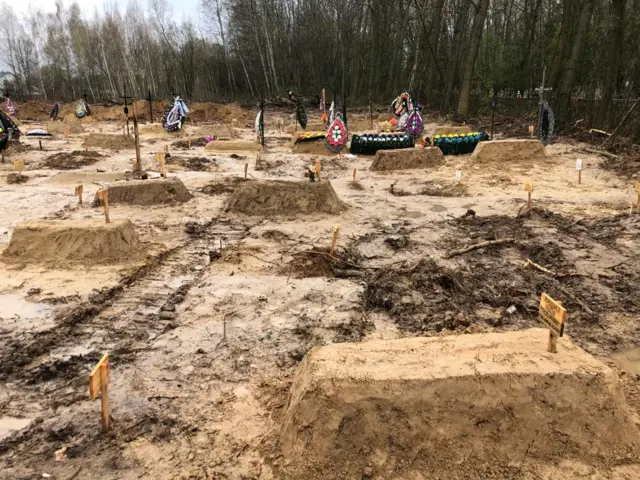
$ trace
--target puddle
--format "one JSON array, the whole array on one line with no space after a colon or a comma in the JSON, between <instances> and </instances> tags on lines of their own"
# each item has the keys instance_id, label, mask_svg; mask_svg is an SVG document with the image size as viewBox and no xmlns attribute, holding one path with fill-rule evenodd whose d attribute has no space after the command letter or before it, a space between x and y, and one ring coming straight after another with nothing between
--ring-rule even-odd
<instances>
[{"instance_id":1,"label":"puddle","mask_svg":"<svg viewBox=\"0 0 640 480\"><path fill-rule=\"evenodd\" d=\"M620 367L622 369L626 372L632 375L640 376L640 347L630 349L620 350L612 354L611 356Z\"/></svg>"},{"instance_id":2,"label":"puddle","mask_svg":"<svg viewBox=\"0 0 640 480\"><path fill-rule=\"evenodd\" d=\"M27 318L43 318L50 312L50 306L42 303L31 302L18 295L0 294L0 319L8 320L14 317Z\"/></svg>"},{"instance_id":3,"label":"puddle","mask_svg":"<svg viewBox=\"0 0 640 480\"><path fill-rule=\"evenodd\" d=\"M31 423L31 419L25 418L4 417L0 417L0 440L8 436L15 431L20 430L26 427Z\"/></svg>"}]
</instances>

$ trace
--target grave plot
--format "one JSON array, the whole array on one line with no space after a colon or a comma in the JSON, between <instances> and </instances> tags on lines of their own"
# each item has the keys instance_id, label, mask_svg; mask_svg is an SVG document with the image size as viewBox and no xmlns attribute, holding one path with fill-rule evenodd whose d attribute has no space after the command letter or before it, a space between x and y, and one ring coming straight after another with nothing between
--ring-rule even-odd
<instances>
[{"instance_id":1,"label":"grave plot","mask_svg":"<svg viewBox=\"0 0 640 480\"><path fill-rule=\"evenodd\" d=\"M444 156L439 148L431 147L426 148L419 148L395 150L378 150L374 160L369 170L375 171L413 169L438 167L444 163Z\"/></svg>"},{"instance_id":2,"label":"grave plot","mask_svg":"<svg viewBox=\"0 0 640 480\"><path fill-rule=\"evenodd\" d=\"M477 145L472 156L473 161L479 163L494 163L507 165L525 163L543 162L548 158L544 146L539 140L526 140L505 140L481 142Z\"/></svg>"},{"instance_id":3,"label":"grave plot","mask_svg":"<svg viewBox=\"0 0 640 480\"><path fill-rule=\"evenodd\" d=\"M146 206L153 205L162 205L180 203L184 203L190 200L192 196L186 188L179 178L175 177L167 178L140 180L131 180L111 183L108 187L109 193L109 202L113 204L122 204Z\"/></svg>"}]
</instances>

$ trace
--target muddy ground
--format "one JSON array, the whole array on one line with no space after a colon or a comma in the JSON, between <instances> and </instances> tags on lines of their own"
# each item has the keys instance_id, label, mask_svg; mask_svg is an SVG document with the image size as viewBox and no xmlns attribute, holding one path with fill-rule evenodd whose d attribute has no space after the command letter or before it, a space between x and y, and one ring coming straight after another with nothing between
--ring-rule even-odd
<instances>
[{"instance_id":1,"label":"muddy ground","mask_svg":"<svg viewBox=\"0 0 640 480\"><path fill-rule=\"evenodd\" d=\"M290 137L275 128L267 121L267 150L259 157L247 152L209 154L198 141L188 150L183 143L166 165L170 176L178 176L195 197L185 204L153 207L111 206L111 219L131 219L142 241L153 245L145 259L119 264L57 268L53 265L0 263L0 479L52 478L57 479L135 479L142 478L277 479L286 462L275 447L293 373L310 348L329 343L523 329L538 325L537 308L542 291L563 302L569 313L567 333L579 346L612 364L640 344L639 252L640 214L630 212L634 183L603 166L605 159L585 152L583 143L552 144L545 163L474 165L469 156L447 157L445 165L427 170L370 172L371 157L322 157L322 174L348 208L343 213L252 217L224 212L225 202L240 182L267 179L306 181L304 172L320 157L290 154ZM81 183L87 200L104 184L127 177L135 151L94 148L87 157L82 144L89 133L120 134L118 123L86 123L86 134L42 140L22 139L30 149L16 149L7 160L24 159L26 183L8 183L12 164L0 165L0 251L6 247L16 224L30 219L104 219L102 209L74 196L74 188ZM110 352L111 433L100 432L100 402L88 401L88 374L104 352ZM142 164L150 176L160 176L154 153L173 141L156 133L142 136ZM629 404L640 420L639 378L620 369ZM535 181L532 208L526 206L525 181ZM340 232L335 256L328 255L335 224ZM584 159L583 183L578 186L575 159ZM491 240L496 244L462 253L464 248ZM536 478L536 472L516 472L512 478ZM245 140L254 139L252 130L238 128Z\"/></svg>"}]
</instances>

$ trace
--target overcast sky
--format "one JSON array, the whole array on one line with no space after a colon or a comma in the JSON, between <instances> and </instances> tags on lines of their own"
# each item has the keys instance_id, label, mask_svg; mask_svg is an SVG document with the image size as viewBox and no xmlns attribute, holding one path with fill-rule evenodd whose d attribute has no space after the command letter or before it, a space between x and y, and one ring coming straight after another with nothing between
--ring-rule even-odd
<instances>
[{"instance_id":1,"label":"overcast sky","mask_svg":"<svg viewBox=\"0 0 640 480\"><path fill-rule=\"evenodd\" d=\"M173 15L176 20L181 20L185 17L188 16L197 21L197 8L198 0L168 0L173 8ZM49 12L55 11L55 0L18 0L10 3L16 13L21 14L28 12L32 8L40 9ZM91 17L96 8L102 12L104 3L117 4L123 11L130 0L78 0L75 2L79 4L84 15ZM138 4L147 9L147 0L138 0ZM62 0L63 4L70 5L74 0ZM0 3L8 3L7 0L0 0Z\"/></svg>"}]
</instances>

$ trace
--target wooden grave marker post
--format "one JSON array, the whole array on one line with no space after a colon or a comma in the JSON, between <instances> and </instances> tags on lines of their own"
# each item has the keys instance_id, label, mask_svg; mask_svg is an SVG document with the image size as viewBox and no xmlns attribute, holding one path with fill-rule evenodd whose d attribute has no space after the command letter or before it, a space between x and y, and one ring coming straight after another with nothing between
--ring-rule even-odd
<instances>
[{"instance_id":1,"label":"wooden grave marker post","mask_svg":"<svg viewBox=\"0 0 640 480\"><path fill-rule=\"evenodd\" d=\"M640 205L640 182L635 184L635 189L637 196L637 202L636 200L637 205Z\"/></svg>"},{"instance_id":2,"label":"wooden grave marker post","mask_svg":"<svg viewBox=\"0 0 640 480\"><path fill-rule=\"evenodd\" d=\"M165 156L165 152L156 152L155 154L156 158L156 162L159 164L160 168L161 176L165 178L166 178Z\"/></svg>"},{"instance_id":3,"label":"wooden grave marker post","mask_svg":"<svg viewBox=\"0 0 640 480\"><path fill-rule=\"evenodd\" d=\"M100 190L97 193L98 199L102 201L104 206L104 210L105 218L106 223L110 223L109 207L108 200L108 190L109 189L105 188Z\"/></svg>"},{"instance_id":4,"label":"wooden grave marker post","mask_svg":"<svg viewBox=\"0 0 640 480\"><path fill-rule=\"evenodd\" d=\"M353 180L351 181L355 182L356 180L357 168L353 168Z\"/></svg>"},{"instance_id":5,"label":"wooden grave marker post","mask_svg":"<svg viewBox=\"0 0 640 480\"><path fill-rule=\"evenodd\" d=\"M527 208L531 208L532 197L532 193L534 190L534 183L531 181L527 181L524 185L524 190L528 192Z\"/></svg>"},{"instance_id":6,"label":"wooden grave marker post","mask_svg":"<svg viewBox=\"0 0 640 480\"><path fill-rule=\"evenodd\" d=\"M134 137L135 149L136 159L134 165L133 171L137 172L141 171L142 167L140 147L140 140L137 115L138 114L136 101L134 100L132 105L133 113Z\"/></svg>"},{"instance_id":7,"label":"wooden grave marker post","mask_svg":"<svg viewBox=\"0 0 640 480\"><path fill-rule=\"evenodd\" d=\"M14 170L16 170L17 171L19 176L22 176L22 172L24 169L24 161L22 160L17 160L15 161L14 162Z\"/></svg>"},{"instance_id":8,"label":"wooden grave marker post","mask_svg":"<svg viewBox=\"0 0 640 480\"><path fill-rule=\"evenodd\" d=\"M89 377L89 396L91 401L95 400L100 392L101 398L102 431L106 432L110 430L110 423L109 400L108 396L109 392L109 354L105 353L93 370Z\"/></svg>"},{"instance_id":9,"label":"wooden grave marker post","mask_svg":"<svg viewBox=\"0 0 640 480\"><path fill-rule=\"evenodd\" d=\"M540 301L539 312L539 318L543 323L549 327L549 338L547 351L551 353L557 353L557 339L563 336L567 313L566 309L558 302L554 300L548 295L546 293L542 293Z\"/></svg>"},{"instance_id":10,"label":"wooden grave marker post","mask_svg":"<svg viewBox=\"0 0 640 480\"><path fill-rule=\"evenodd\" d=\"M583 160L581 159L577 159L576 162L576 169L578 172L578 184L581 184L581 180L583 167Z\"/></svg>"},{"instance_id":11,"label":"wooden grave marker post","mask_svg":"<svg viewBox=\"0 0 640 480\"><path fill-rule=\"evenodd\" d=\"M316 159L315 166L317 180L319 183L321 176L321 163L320 159Z\"/></svg>"},{"instance_id":12,"label":"wooden grave marker post","mask_svg":"<svg viewBox=\"0 0 640 480\"><path fill-rule=\"evenodd\" d=\"M81 205L83 204L83 186L82 184L75 187L75 196L78 196L78 204Z\"/></svg>"},{"instance_id":13,"label":"wooden grave marker post","mask_svg":"<svg viewBox=\"0 0 640 480\"><path fill-rule=\"evenodd\" d=\"M68 123L65 124L64 136L67 142L67 144L69 143L70 131L70 127Z\"/></svg>"},{"instance_id":14,"label":"wooden grave marker post","mask_svg":"<svg viewBox=\"0 0 640 480\"><path fill-rule=\"evenodd\" d=\"M244 168L244 179L247 179L248 169L248 163L245 163Z\"/></svg>"},{"instance_id":15,"label":"wooden grave marker post","mask_svg":"<svg viewBox=\"0 0 640 480\"><path fill-rule=\"evenodd\" d=\"M339 230L339 225L335 223L334 227L332 241L330 251L330 255L333 256L337 243L338 236Z\"/></svg>"}]
</instances>

